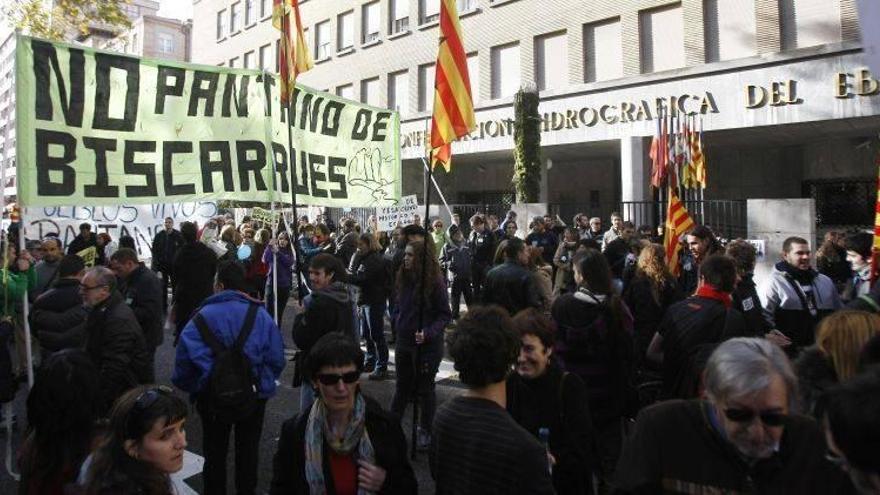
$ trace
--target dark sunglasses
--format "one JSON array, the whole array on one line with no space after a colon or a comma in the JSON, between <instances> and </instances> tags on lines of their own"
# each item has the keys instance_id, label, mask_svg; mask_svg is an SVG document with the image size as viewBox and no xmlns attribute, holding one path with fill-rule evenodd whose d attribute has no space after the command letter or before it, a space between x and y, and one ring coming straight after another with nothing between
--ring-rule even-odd
<instances>
[{"instance_id":1,"label":"dark sunglasses","mask_svg":"<svg viewBox=\"0 0 880 495\"><path fill-rule=\"evenodd\" d=\"M328 386L336 385L340 379L347 384L351 384L357 382L360 377L360 371L352 371L342 374L320 373L316 375L317 380L323 385Z\"/></svg>"},{"instance_id":2,"label":"dark sunglasses","mask_svg":"<svg viewBox=\"0 0 880 495\"><path fill-rule=\"evenodd\" d=\"M144 390L136 399L131 413L128 417L128 423L126 429L130 434L132 430L134 418L139 418L156 403L160 396L168 396L172 395L173 391L170 387L163 385L158 385ZM130 435L129 438L134 438Z\"/></svg>"},{"instance_id":3,"label":"dark sunglasses","mask_svg":"<svg viewBox=\"0 0 880 495\"><path fill-rule=\"evenodd\" d=\"M786 414L777 412L757 412L747 409L728 408L723 411L728 420L738 423L751 423L754 419L757 415L764 425L774 427L782 426L786 418Z\"/></svg>"}]
</instances>

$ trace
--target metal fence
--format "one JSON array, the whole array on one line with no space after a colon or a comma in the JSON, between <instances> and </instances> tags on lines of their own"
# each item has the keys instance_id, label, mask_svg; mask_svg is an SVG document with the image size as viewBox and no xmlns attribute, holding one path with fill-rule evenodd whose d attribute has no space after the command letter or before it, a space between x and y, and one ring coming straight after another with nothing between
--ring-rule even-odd
<instances>
[{"instance_id":1,"label":"metal fence","mask_svg":"<svg viewBox=\"0 0 880 495\"><path fill-rule=\"evenodd\" d=\"M803 197L814 198L816 207L816 224L820 229L831 227L860 227L873 225L875 214L875 204L877 197L877 179L866 178L853 180L813 180L804 182L802 188Z\"/></svg>"},{"instance_id":2,"label":"metal fence","mask_svg":"<svg viewBox=\"0 0 880 495\"><path fill-rule=\"evenodd\" d=\"M747 200L683 200L684 204L695 223L709 226L718 235L730 239L747 237ZM665 222L666 204L658 201L641 201L639 202L621 202L619 211L625 219L633 222L636 226L645 225L657 226Z\"/></svg>"}]
</instances>

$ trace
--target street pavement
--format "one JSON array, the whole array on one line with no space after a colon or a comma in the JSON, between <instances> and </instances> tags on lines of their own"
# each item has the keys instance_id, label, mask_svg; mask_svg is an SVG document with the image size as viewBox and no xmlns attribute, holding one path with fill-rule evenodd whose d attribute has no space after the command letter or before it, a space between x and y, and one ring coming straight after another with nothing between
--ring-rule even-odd
<instances>
[{"instance_id":1,"label":"street pavement","mask_svg":"<svg viewBox=\"0 0 880 495\"><path fill-rule=\"evenodd\" d=\"M282 374L276 395L268 401L259 453L258 493L268 493L272 475L272 459L276 449L282 423L299 412L299 389L292 388L293 363L288 363ZM3 465L0 469L0 494L17 494L18 484L9 473L9 452L12 452L12 469L16 474L15 454L24 434L26 413L25 405L27 388L24 384L12 404L17 420L13 428L11 447L6 429L0 427L0 450L3 454ZM167 329L164 342L156 354L156 375L159 383L170 384L174 365L173 338ZM365 394L376 400L386 408L390 406L394 390L393 367L390 379L380 382L369 381L364 374L360 383ZM456 379L450 362L444 360L438 377L437 388L438 404L463 391ZM419 484L419 494L434 494L434 485L429 472L426 453L418 453L412 464ZM187 422L187 450L198 455L202 455L202 437L201 420L193 408ZM292 355L291 329L297 306L292 302L285 312L281 328L288 357ZM228 493L234 493L234 457L233 440L232 439L227 460L228 469ZM198 474L184 480L197 494L202 492L202 476ZM412 414L409 408L402 424L409 446ZM178 390L182 397L187 396Z\"/></svg>"}]
</instances>

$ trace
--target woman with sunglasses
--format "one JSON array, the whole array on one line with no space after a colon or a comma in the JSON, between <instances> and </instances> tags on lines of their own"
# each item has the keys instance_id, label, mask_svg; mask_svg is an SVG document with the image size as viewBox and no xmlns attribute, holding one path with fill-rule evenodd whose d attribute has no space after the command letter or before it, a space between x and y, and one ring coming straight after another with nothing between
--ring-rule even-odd
<instances>
[{"instance_id":1,"label":"woman with sunglasses","mask_svg":"<svg viewBox=\"0 0 880 495\"><path fill-rule=\"evenodd\" d=\"M86 495L132 494L159 495L169 495L175 492L169 475L182 469L184 450L187 445L184 427L188 412L187 404L180 398L174 395L168 386L140 386L129 391L117 400L111 412L108 433L103 443L86 463L84 485Z\"/></svg>"},{"instance_id":2,"label":"woman with sunglasses","mask_svg":"<svg viewBox=\"0 0 880 495\"><path fill-rule=\"evenodd\" d=\"M359 386L359 378L363 370L364 354L349 336L334 332L321 337L310 351L305 364L306 377L315 389L317 397L311 408L286 421L283 425L278 448L273 461L273 475L270 492L274 495L303 494L359 495L368 493L389 494L417 494L417 482L406 455L406 441L398 421L387 413L374 401L363 395Z\"/></svg>"}]
</instances>

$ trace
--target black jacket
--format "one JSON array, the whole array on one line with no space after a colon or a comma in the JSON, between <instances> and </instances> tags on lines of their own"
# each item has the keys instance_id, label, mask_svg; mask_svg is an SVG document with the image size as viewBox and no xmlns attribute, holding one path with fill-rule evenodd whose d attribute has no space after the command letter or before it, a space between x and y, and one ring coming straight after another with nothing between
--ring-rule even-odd
<instances>
[{"instance_id":1,"label":"black jacket","mask_svg":"<svg viewBox=\"0 0 880 495\"><path fill-rule=\"evenodd\" d=\"M175 273L174 284L174 306L177 331L181 331L202 302L213 294L214 277L216 272L217 262L217 255L212 249L200 242L182 246L176 256L174 262L173 273Z\"/></svg>"},{"instance_id":2,"label":"black jacket","mask_svg":"<svg viewBox=\"0 0 880 495\"><path fill-rule=\"evenodd\" d=\"M483 292L484 304L498 304L506 309L513 316L521 310L531 307L542 309L541 297L531 272L517 262L508 261L491 269L486 276Z\"/></svg>"},{"instance_id":3,"label":"black jacket","mask_svg":"<svg viewBox=\"0 0 880 495\"><path fill-rule=\"evenodd\" d=\"M354 329L352 303L346 288L341 282L333 282L327 289L313 291L304 302L305 309L295 317L292 333L293 340L299 350L308 352L319 338L335 330L345 335L354 336Z\"/></svg>"},{"instance_id":4,"label":"black jacket","mask_svg":"<svg viewBox=\"0 0 880 495\"><path fill-rule=\"evenodd\" d=\"M721 301L699 296L692 296L671 306L667 311L657 331L663 338L663 398L694 398L698 396L702 373L709 356L718 344L730 338L749 335L742 314L733 309L727 309Z\"/></svg>"},{"instance_id":5,"label":"black jacket","mask_svg":"<svg viewBox=\"0 0 880 495\"><path fill-rule=\"evenodd\" d=\"M670 306L682 299L682 294L675 282L671 279L658 290L659 302L654 296L652 291L653 283L646 275L636 274L627 286L623 295L624 301L632 313L634 320L634 352L635 362L637 366L644 364L645 353L653 337L659 326L665 312Z\"/></svg>"},{"instance_id":6,"label":"black jacket","mask_svg":"<svg viewBox=\"0 0 880 495\"><path fill-rule=\"evenodd\" d=\"M152 244L152 270L162 272L173 270L173 264L177 251L183 244L183 238L179 231L173 229L170 233L163 228L154 238Z\"/></svg>"},{"instance_id":7,"label":"black jacket","mask_svg":"<svg viewBox=\"0 0 880 495\"><path fill-rule=\"evenodd\" d=\"M763 314L763 309L752 274L746 274L741 279L732 293L732 307L743 314L745 320L747 331L750 335L757 337L762 337L771 330L769 325Z\"/></svg>"},{"instance_id":8,"label":"black jacket","mask_svg":"<svg viewBox=\"0 0 880 495\"><path fill-rule=\"evenodd\" d=\"M713 419L714 407L703 401L666 401L647 408L640 413L635 426L624 445L615 473L615 488L611 493L644 495L698 493L781 494L851 494L851 486L845 473L826 459L827 446L820 426L807 417L791 414L786 418L778 452L771 457L749 464L728 441L723 439Z\"/></svg>"},{"instance_id":9,"label":"black jacket","mask_svg":"<svg viewBox=\"0 0 880 495\"><path fill-rule=\"evenodd\" d=\"M348 267L357 250L357 233L353 231L341 235L341 237L336 240L335 254L342 262L345 267Z\"/></svg>"},{"instance_id":10,"label":"black jacket","mask_svg":"<svg viewBox=\"0 0 880 495\"><path fill-rule=\"evenodd\" d=\"M120 288L124 299L134 313L143 332L148 349L154 349L162 344L164 323L163 314L163 290L161 280L151 271L141 265L132 272Z\"/></svg>"},{"instance_id":11,"label":"black jacket","mask_svg":"<svg viewBox=\"0 0 880 495\"><path fill-rule=\"evenodd\" d=\"M476 230L472 231L469 237L468 244L473 254L473 264L479 266L491 266L495 258L496 241L495 236L488 228L484 228L482 233L477 232Z\"/></svg>"},{"instance_id":12,"label":"black jacket","mask_svg":"<svg viewBox=\"0 0 880 495\"><path fill-rule=\"evenodd\" d=\"M554 486L558 494L579 494L592 493L592 474L595 468L593 454L594 435L585 385L577 375L565 372L552 361L543 375L535 379L526 379L515 373L509 375L507 381L507 410L518 424L538 438L540 428L549 428L549 448L556 461L552 474Z\"/></svg>"},{"instance_id":13,"label":"black jacket","mask_svg":"<svg viewBox=\"0 0 880 495\"><path fill-rule=\"evenodd\" d=\"M376 464L386 471L386 479L379 493L383 495L414 494L418 492L417 482L412 468L407 457L407 447L405 438L399 422L387 413L373 400L367 398L366 417L366 429L375 452ZM308 414L298 414L283 423L278 445L273 461L273 473L270 490L271 495L308 494L309 490L305 472L305 432L308 420ZM328 448L325 442L323 460L323 468L327 495L334 495L333 478L330 470Z\"/></svg>"},{"instance_id":14,"label":"black jacket","mask_svg":"<svg viewBox=\"0 0 880 495\"><path fill-rule=\"evenodd\" d=\"M348 281L361 289L358 299L358 305L367 305L384 304L388 297L390 284L388 282L389 272L386 268L386 261L380 251L371 251L365 256L356 255L352 258L351 271Z\"/></svg>"},{"instance_id":15,"label":"black jacket","mask_svg":"<svg viewBox=\"0 0 880 495\"><path fill-rule=\"evenodd\" d=\"M91 234L88 240L84 239L81 234L78 234L68 246L67 250L67 254L76 254L85 249L92 247L97 247L97 240L95 235ZM103 257L103 253L98 253L99 257Z\"/></svg>"},{"instance_id":16,"label":"black jacket","mask_svg":"<svg viewBox=\"0 0 880 495\"><path fill-rule=\"evenodd\" d=\"M150 360L143 334L134 313L125 303L121 295L114 290L108 299L92 309L86 321L86 336L85 349L99 371L103 398L103 411L107 413L114 401L134 386L146 383L153 371L149 369Z\"/></svg>"},{"instance_id":17,"label":"black jacket","mask_svg":"<svg viewBox=\"0 0 880 495\"><path fill-rule=\"evenodd\" d=\"M55 282L54 287L39 296L32 306L29 318L33 331L42 346L49 351L57 351L81 346L85 336L85 321L88 313L82 302L79 292L79 280L74 278L62 278Z\"/></svg>"}]
</instances>

